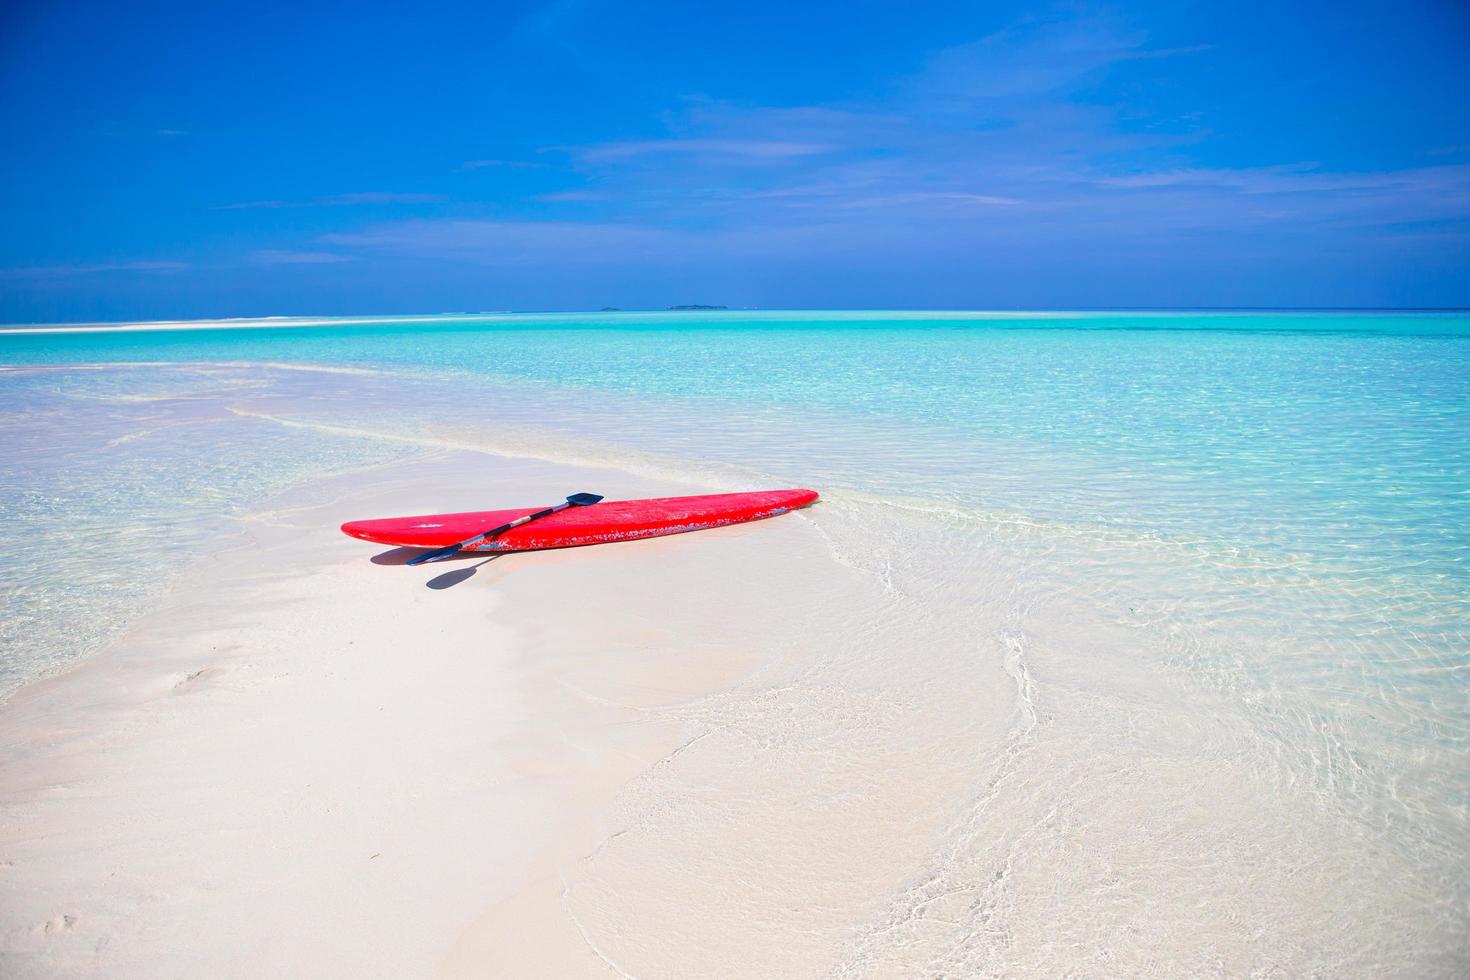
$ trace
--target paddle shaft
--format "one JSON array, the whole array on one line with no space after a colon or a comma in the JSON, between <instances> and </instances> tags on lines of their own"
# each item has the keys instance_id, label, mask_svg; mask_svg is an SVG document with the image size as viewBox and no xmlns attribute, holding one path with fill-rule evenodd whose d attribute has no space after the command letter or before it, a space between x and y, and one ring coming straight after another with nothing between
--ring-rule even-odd
<instances>
[{"instance_id":1,"label":"paddle shaft","mask_svg":"<svg viewBox=\"0 0 1470 980\"><path fill-rule=\"evenodd\" d=\"M569 501L564 503L527 515L458 543L455 547L461 549L475 545L504 533L512 529L573 506Z\"/></svg>"},{"instance_id":2,"label":"paddle shaft","mask_svg":"<svg viewBox=\"0 0 1470 980\"><path fill-rule=\"evenodd\" d=\"M532 513L449 546L424 553L406 563L410 565L416 565L449 557L464 549L481 543L515 528L574 506L586 506L601 500L600 496L589 494L576 494L560 504Z\"/></svg>"}]
</instances>

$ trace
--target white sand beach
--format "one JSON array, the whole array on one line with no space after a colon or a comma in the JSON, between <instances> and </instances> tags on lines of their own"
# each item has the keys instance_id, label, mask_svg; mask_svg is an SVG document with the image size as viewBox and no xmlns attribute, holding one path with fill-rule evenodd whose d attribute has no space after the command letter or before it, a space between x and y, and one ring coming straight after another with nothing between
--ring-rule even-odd
<instances>
[{"instance_id":1,"label":"white sand beach","mask_svg":"<svg viewBox=\"0 0 1470 980\"><path fill-rule=\"evenodd\" d=\"M402 553L343 537L336 525L347 519L547 501L584 489L617 498L718 490L592 467L440 449L424 457L296 488L223 533L218 553L197 555L170 591L101 653L64 674L27 685L0 708L0 969L7 977L717 977L788 976L1293 974L1329 962L1351 975L1430 975L1453 968L1452 915L1424 920L1436 883L1406 874L1391 840L1322 807L1319 788L1299 782L1222 701L1216 710L1129 660L1126 633L1072 601L1020 589L1020 567L931 514L841 497L765 522L611 546L404 567ZM905 549L891 551L869 532L880 518Z\"/></svg>"},{"instance_id":2,"label":"white sand beach","mask_svg":"<svg viewBox=\"0 0 1470 980\"><path fill-rule=\"evenodd\" d=\"M860 610L876 589L834 561L804 516L616 547L459 561L413 569L369 560L384 551L338 534L343 517L467 507L485 499L553 499L574 485L624 497L657 491L626 474L463 455L320 484L262 513L219 555L201 556L173 591L104 653L66 674L29 686L0 709L0 884L5 912L0 942L9 976L603 976L622 969L583 927L566 892L579 862L627 829L610 805L645 776L693 751L700 701L769 667L791 652L783 641L809 605L834 615L837 597ZM835 920L866 891L833 876L826 917ZM802 949L770 948L771 968L831 941L834 932ZM446 499L434 472L455 465L460 499ZM686 921L715 927L704 939L718 942L720 908ZM816 827L793 824L790 848L803 848ZM721 953L750 965L751 950Z\"/></svg>"}]
</instances>

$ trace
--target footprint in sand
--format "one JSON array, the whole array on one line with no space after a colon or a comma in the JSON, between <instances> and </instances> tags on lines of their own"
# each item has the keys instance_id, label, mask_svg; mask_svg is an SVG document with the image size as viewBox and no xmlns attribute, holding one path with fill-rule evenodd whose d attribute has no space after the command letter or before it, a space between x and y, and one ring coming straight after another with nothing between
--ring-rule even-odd
<instances>
[{"instance_id":1,"label":"footprint in sand","mask_svg":"<svg viewBox=\"0 0 1470 980\"><path fill-rule=\"evenodd\" d=\"M209 666L195 671L191 673L174 683L172 689L174 693L187 693L191 690L200 682L226 672L228 668L216 666Z\"/></svg>"},{"instance_id":2,"label":"footprint in sand","mask_svg":"<svg viewBox=\"0 0 1470 980\"><path fill-rule=\"evenodd\" d=\"M56 933L70 930L77 920L77 917L67 914L58 914L46 922L43 927L44 933L49 935Z\"/></svg>"}]
</instances>

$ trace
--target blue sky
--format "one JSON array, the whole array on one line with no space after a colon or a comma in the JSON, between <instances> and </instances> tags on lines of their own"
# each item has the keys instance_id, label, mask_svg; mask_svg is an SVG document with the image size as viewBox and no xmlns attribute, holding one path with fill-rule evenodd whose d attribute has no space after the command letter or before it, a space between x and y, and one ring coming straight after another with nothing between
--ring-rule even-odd
<instances>
[{"instance_id":1,"label":"blue sky","mask_svg":"<svg viewBox=\"0 0 1470 980\"><path fill-rule=\"evenodd\" d=\"M1065 5L906 3L630 3L607 0L377 7L369 4L17 3L0 11L0 214L0 319L16 321L513 309L645 308L695 302L757 307L1464 306L1470 303L1470 17L1457 2Z\"/></svg>"}]
</instances>

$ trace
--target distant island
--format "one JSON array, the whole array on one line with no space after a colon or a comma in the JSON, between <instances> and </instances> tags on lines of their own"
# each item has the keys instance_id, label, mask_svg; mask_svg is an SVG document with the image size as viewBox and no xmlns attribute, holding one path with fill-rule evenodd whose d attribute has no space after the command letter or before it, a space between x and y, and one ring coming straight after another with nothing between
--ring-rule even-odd
<instances>
[{"instance_id":1,"label":"distant island","mask_svg":"<svg viewBox=\"0 0 1470 980\"><path fill-rule=\"evenodd\" d=\"M600 309L599 312L621 312L620 308L608 306Z\"/></svg>"},{"instance_id":2,"label":"distant island","mask_svg":"<svg viewBox=\"0 0 1470 980\"><path fill-rule=\"evenodd\" d=\"M686 305L676 305L666 308L670 311L700 311L725 310L729 308L725 306L719 306L695 304L690 304Z\"/></svg>"}]
</instances>

